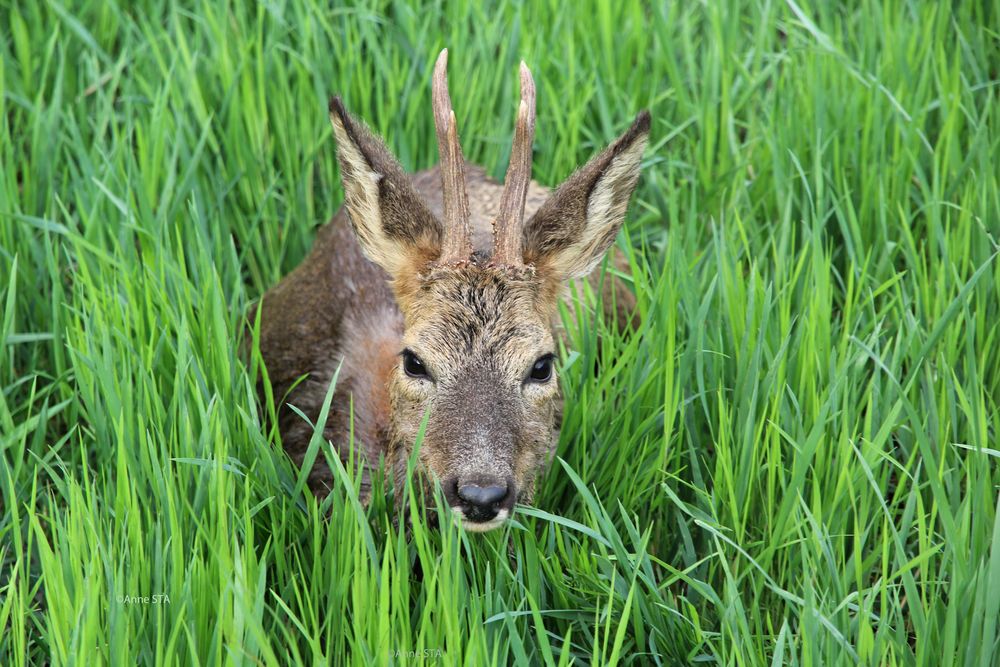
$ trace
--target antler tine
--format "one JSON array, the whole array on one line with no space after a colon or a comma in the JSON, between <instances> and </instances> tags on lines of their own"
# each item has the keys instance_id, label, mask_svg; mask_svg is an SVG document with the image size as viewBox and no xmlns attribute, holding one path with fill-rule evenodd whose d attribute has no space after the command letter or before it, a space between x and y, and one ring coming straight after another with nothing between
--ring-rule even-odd
<instances>
[{"instance_id":1,"label":"antler tine","mask_svg":"<svg viewBox=\"0 0 1000 667\"><path fill-rule=\"evenodd\" d=\"M526 64L522 61L520 67L521 96L511 154L498 214L494 221L494 251L492 263L499 266L519 266L523 264L521 237L525 202L532 169L532 148L535 126L535 88L532 76Z\"/></svg>"},{"instance_id":2,"label":"antler tine","mask_svg":"<svg viewBox=\"0 0 1000 667\"><path fill-rule=\"evenodd\" d=\"M438 57L433 74L432 102L440 159L440 171L442 186L444 210L444 235L441 255L438 262L442 264L465 261L470 258L472 251L469 226L469 208L464 171L464 161L457 133L457 125L448 90L447 71L447 49L443 49Z\"/></svg>"}]
</instances>

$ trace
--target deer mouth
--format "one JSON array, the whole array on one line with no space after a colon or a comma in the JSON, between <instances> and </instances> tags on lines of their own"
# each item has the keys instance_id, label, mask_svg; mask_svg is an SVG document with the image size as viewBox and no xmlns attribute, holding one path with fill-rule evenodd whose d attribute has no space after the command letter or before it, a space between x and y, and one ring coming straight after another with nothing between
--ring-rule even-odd
<instances>
[{"instance_id":1,"label":"deer mouth","mask_svg":"<svg viewBox=\"0 0 1000 667\"><path fill-rule=\"evenodd\" d=\"M510 516L512 511L505 508L501 509L494 517L486 520L477 520L471 517L466 516L466 512L460 507L452 507L452 516L455 522L469 532L487 532L496 529L503 525Z\"/></svg>"},{"instance_id":2,"label":"deer mouth","mask_svg":"<svg viewBox=\"0 0 1000 667\"><path fill-rule=\"evenodd\" d=\"M448 479L443 484L445 496L451 509L453 519L467 530L474 532L485 532L501 526L512 514L518 493L515 482L511 477L504 478L486 474L472 474Z\"/></svg>"}]
</instances>

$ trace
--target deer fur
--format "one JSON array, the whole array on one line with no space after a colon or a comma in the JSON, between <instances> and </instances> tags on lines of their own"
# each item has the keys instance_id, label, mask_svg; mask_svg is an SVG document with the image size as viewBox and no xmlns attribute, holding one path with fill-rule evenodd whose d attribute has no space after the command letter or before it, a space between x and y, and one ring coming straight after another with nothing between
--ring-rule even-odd
<instances>
[{"instance_id":1,"label":"deer fur","mask_svg":"<svg viewBox=\"0 0 1000 667\"><path fill-rule=\"evenodd\" d=\"M372 472L382 457L400 484L423 416L429 414L417 470L428 485L439 482L454 516L469 530L488 530L502 524L518 502L530 502L536 478L552 457L561 425L561 399L554 367L549 378L539 381L556 350L558 304L570 280L588 276L611 247L623 222L649 132L650 116L642 111L627 131L552 192L530 180L531 145L534 131L534 85L524 64L521 70L522 97L506 189L462 157L445 74L447 50L439 57L434 79L434 108L442 165L408 176L384 143L347 112L338 97L331 100L330 109L346 205L320 230L308 258L262 297L260 347L278 406L278 425L286 451L301 465L313 431L287 404L316 420L335 370L340 367L336 396L323 432L343 461L348 461L352 405L354 443L362 474L362 494L368 499ZM634 319L634 297L620 281L609 276L603 283L607 315L625 329ZM307 477L312 491L323 496L332 485L332 473L320 456Z\"/></svg>"}]
</instances>

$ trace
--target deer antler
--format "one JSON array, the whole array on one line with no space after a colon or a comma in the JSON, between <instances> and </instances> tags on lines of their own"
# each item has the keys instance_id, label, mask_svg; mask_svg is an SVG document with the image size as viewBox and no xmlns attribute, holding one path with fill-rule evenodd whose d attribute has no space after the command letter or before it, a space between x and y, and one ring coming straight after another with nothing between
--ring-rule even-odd
<instances>
[{"instance_id":1,"label":"deer antler","mask_svg":"<svg viewBox=\"0 0 1000 667\"><path fill-rule=\"evenodd\" d=\"M433 76L432 104L440 158L440 170L444 208L444 236L439 264L467 261L472 253L469 224L470 217L464 170L464 160L458 138L456 120L449 95L447 77L447 49L443 49L437 59Z\"/></svg>"},{"instance_id":2,"label":"deer antler","mask_svg":"<svg viewBox=\"0 0 1000 667\"><path fill-rule=\"evenodd\" d=\"M527 65L522 60L520 68L521 99L518 112L510 160L498 213L493 223L494 241L494 251L491 263L498 266L521 266L523 262L521 240L524 208L532 167L532 148L535 126L535 86Z\"/></svg>"}]
</instances>

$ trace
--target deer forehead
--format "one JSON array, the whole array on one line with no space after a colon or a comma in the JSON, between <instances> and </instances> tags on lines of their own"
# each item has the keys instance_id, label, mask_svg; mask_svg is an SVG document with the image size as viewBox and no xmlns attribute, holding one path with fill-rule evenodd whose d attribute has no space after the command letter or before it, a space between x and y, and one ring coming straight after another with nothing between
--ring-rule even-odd
<instances>
[{"instance_id":1,"label":"deer forehead","mask_svg":"<svg viewBox=\"0 0 1000 667\"><path fill-rule=\"evenodd\" d=\"M426 277L420 289L409 304L404 342L409 347L419 346L418 353L452 363L458 359L484 358L510 362L516 365L550 351L553 343L549 323L549 314L538 284L534 280L499 269L470 266Z\"/></svg>"}]
</instances>

